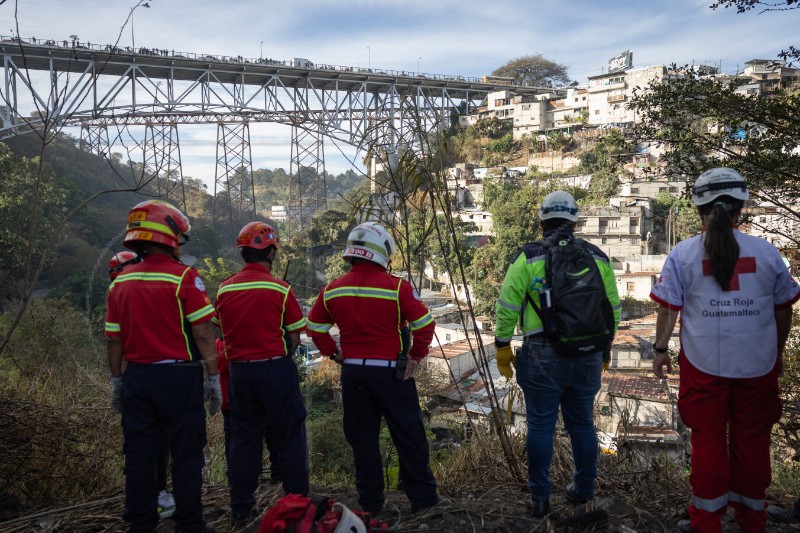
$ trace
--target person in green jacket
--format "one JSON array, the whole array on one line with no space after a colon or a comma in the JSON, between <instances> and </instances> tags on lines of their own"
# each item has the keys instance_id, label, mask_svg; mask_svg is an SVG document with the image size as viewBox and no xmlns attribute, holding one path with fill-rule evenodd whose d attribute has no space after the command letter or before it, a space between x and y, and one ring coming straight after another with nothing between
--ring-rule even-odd
<instances>
[{"instance_id":1,"label":"person in green jacket","mask_svg":"<svg viewBox=\"0 0 800 533\"><path fill-rule=\"evenodd\" d=\"M559 240L572 239L578 211L574 198L568 192L556 191L545 196L540 209L540 221L545 238L522 247L507 270L496 307L496 330L497 364L501 375L510 380L513 376L512 364L516 366L518 382L524 393L527 418L527 446L529 488L531 492L530 509L533 516L542 517L548 514L551 483L549 472L552 456L555 425L560 405L565 426L571 438L575 469L572 483L565 488L565 498L572 504L588 503L594 496L598 449L593 417L593 402L600 387L603 364L603 350L574 356L566 356L558 353L552 341L545 336L542 322L529 303L526 294L541 308L539 289L546 283L545 266L545 240L558 234ZM594 245L584 242L585 247L595 260L612 310L615 332L620 319L620 303L613 271L607 256ZM515 357L509 344L518 324L525 340Z\"/></svg>"}]
</instances>

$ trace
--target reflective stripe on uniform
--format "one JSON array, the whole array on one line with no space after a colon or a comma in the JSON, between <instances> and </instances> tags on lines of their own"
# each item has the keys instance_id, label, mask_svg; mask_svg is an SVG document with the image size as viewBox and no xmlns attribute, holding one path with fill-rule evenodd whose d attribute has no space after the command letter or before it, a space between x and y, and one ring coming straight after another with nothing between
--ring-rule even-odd
<instances>
[{"instance_id":1,"label":"reflective stripe on uniform","mask_svg":"<svg viewBox=\"0 0 800 533\"><path fill-rule=\"evenodd\" d=\"M498 342L510 343L510 342L512 339L512 337L502 337L504 338L499 337L495 337L495 341Z\"/></svg>"},{"instance_id":2,"label":"reflective stripe on uniform","mask_svg":"<svg viewBox=\"0 0 800 533\"><path fill-rule=\"evenodd\" d=\"M114 283L115 284L122 282L137 280L135 281L158 282L166 282L180 285L183 276L178 276L170 274L157 272L134 272L136 273L122 274L117 277Z\"/></svg>"},{"instance_id":3,"label":"reflective stripe on uniform","mask_svg":"<svg viewBox=\"0 0 800 533\"><path fill-rule=\"evenodd\" d=\"M325 291L324 300L326 302L334 298L346 296L372 298L392 300L396 300L398 294L396 290L383 289L368 287L355 287L345 286Z\"/></svg>"},{"instance_id":4,"label":"reflective stripe on uniform","mask_svg":"<svg viewBox=\"0 0 800 533\"><path fill-rule=\"evenodd\" d=\"M526 263L529 264L535 263L535 262L544 260L545 258L545 254L533 257L527 258L526 259Z\"/></svg>"},{"instance_id":5,"label":"reflective stripe on uniform","mask_svg":"<svg viewBox=\"0 0 800 533\"><path fill-rule=\"evenodd\" d=\"M693 505L698 509L710 512L715 512L727 505L728 501L728 493L713 499L706 499L693 495Z\"/></svg>"},{"instance_id":6,"label":"reflective stripe on uniform","mask_svg":"<svg viewBox=\"0 0 800 533\"><path fill-rule=\"evenodd\" d=\"M431 323L434 320L431 314L428 312L420 318L414 321L409 321L409 325L412 330L416 330L424 327Z\"/></svg>"},{"instance_id":7,"label":"reflective stripe on uniform","mask_svg":"<svg viewBox=\"0 0 800 533\"><path fill-rule=\"evenodd\" d=\"M523 332L523 336L525 337L542 333L543 332L543 328L539 327L540 328L534 328Z\"/></svg>"},{"instance_id":8,"label":"reflective stripe on uniform","mask_svg":"<svg viewBox=\"0 0 800 533\"><path fill-rule=\"evenodd\" d=\"M210 304L206 306L195 312L190 314L185 317L189 322L194 322L214 312L214 307Z\"/></svg>"},{"instance_id":9,"label":"reflective stripe on uniform","mask_svg":"<svg viewBox=\"0 0 800 533\"><path fill-rule=\"evenodd\" d=\"M309 330L320 333L326 333L331 329L333 324L325 324L317 323L307 320L307 326Z\"/></svg>"},{"instance_id":10,"label":"reflective stripe on uniform","mask_svg":"<svg viewBox=\"0 0 800 533\"><path fill-rule=\"evenodd\" d=\"M113 323L105 322L104 330L107 332L116 333L121 332L121 328L119 323Z\"/></svg>"},{"instance_id":11,"label":"reflective stripe on uniform","mask_svg":"<svg viewBox=\"0 0 800 533\"><path fill-rule=\"evenodd\" d=\"M138 221L133 223L129 223L126 228L128 231L133 230L145 229L146 230L152 230L167 234L173 236L177 236L174 230L167 225L156 222L150 221Z\"/></svg>"},{"instance_id":12,"label":"reflective stripe on uniform","mask_svg":"<svg viewBox=\"0 0 800 533\"><path fill-rule=\"evenodd\" d=\"M303 328L306 324L306 320L307 319L303 318L298 321L292 324L285 326L286 331L292 331Z\"/></svg>"},{"instance_id":13,"label":"reflective stripe on uniform","mask_svg":"<svg viewBox=\"0 0 800 533\"><path fill-rule=\"evenodd\" d=\"M501 298L498 298L497 304L501 306L512 311L519 312L523 309L521 305L514 305L509 303L505 301Z\"/></svg>"},{"instance_id":14,"label":"reflective stripe on uniform","mask_svg":"<svg viewBox=\"0 0 800 533\"><path fill-rule=\"evenodd\" d=\"M766 501L763 499L756 499L743 496L734 492L729 492L728 497L728 502L736 502L740 503L753 510L758 511L763 511L766 506Z\"/></svg>"},{"instance_id":15,"label":"reflective stripe on uniform","mask_svg":"<svg viewBox=\"0 0 800 533\"><path fill-rule=\"evenodd\" d=\"M245 282L243 283L232 283L219 288L218 295L228 292L247 290L258 289L274 290L284 295L288 294L289 289L281 284L272 282Z\"/></svg>"}]
</instances>

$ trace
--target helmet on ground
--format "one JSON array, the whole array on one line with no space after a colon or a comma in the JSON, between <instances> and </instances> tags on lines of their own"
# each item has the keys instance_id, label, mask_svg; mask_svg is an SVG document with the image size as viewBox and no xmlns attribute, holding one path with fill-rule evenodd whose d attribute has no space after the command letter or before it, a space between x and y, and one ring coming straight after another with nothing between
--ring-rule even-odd
<instances>
[{"instance_id":1,"label":"helmet on ground","mask_svg":"<svg viewBox=\"0 0 800 533\"><path fill-rule=\"evenodd\" d=\"M191 228L189 220L180 210L168 203L157 200L148 200L133 207L129 212L125 238L123 244L129 248L134 248L133 242L150 242L162 244L173 248L177 248L188 240L188 233ZM180 242L181 236L185 237L184 241Z\"/></svg>"},{"instance_id":2,"label":"helmet on ground","mask_svg":"<svg viewBox=\"0 0 800 533\"><path fill-rule=\"evenodd\" d=\"M122 272L124 265L138 257L134 252L127 251L116 252L109 262L109 275L111 282Z\"/></svg>"},{"instance_id":3,"label":"helmet on ground","mask_svg":"<svg viewBox=\"0 0 800 533\"><path fill-rule=\"evenodd\" d=\"M275 246L276 250L280 248L278 235L275 229L267 223L255 221L245 225L239 233L237 240L237 247L247 247L257 249L265 249L271 245Z\"/></svg>"},{"instance_id":4,"label":"helmet on ground","mask_svg":"<svg viewBox=\"0 0 800 533\"><path fill-rule=\"evenodd\" d=\"M749 199L749 196L744 178L735 170L723 167L719 167L707 171L699 176L692 190L692 199L696 206L701 206L707 204L722 196L728 196L737 200L745 201Z\"/></svg>"},{"instance_id":5,"label":"helmet on ground","mask_svg":"<svg viewBox=\"0 0 800 533\"><path fill-rule=\"evenodd\" d=\"M574 197L570 194L564 191L555 191L548 194L542 202L540 209L540 220L545 220L557 218L564 219L574 222L578 220L578 209Z\"/></svg>"},{"instance_id":6,"label":"helmet on ground","mask_svg":"<svg viewBox=\"0 0 800 533\"><path fill-rule=\"evenodd\" d=\"M376 263L387 269L391 256L396 252L396 245L390 233L382 226L374 222L368 222L357 225L348 235L347 242L343 257L350 257L366 259Z\"/></svg>"}]
</instances>

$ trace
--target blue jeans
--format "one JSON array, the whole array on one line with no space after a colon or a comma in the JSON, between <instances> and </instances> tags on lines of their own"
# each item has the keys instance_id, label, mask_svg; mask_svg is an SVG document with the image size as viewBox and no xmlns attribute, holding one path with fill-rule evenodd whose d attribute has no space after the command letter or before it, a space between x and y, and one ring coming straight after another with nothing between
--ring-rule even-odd
<instances>
[{"instance_id":1,"label":"blue jeans","mask_svg":"<svg viewBox=\"0 0 800 533\"><path fill-rule=\"evenodd\" d=\"M593 421L593 405L595 397L600 388L602 368L602 352L574 357L559 355L552 346L540 337L528 338L517 352L516 359L517 380L523 391L526 403L527 425L527 442L529 488L533 499L548 500L552 485L549 472L553 451L553 438L560 405L565 427L570 436L575 467L573 477L574 489L576 493L587 498L593 498L597 466L598 449L596 433Z\"/></svg>"}]
</instances>

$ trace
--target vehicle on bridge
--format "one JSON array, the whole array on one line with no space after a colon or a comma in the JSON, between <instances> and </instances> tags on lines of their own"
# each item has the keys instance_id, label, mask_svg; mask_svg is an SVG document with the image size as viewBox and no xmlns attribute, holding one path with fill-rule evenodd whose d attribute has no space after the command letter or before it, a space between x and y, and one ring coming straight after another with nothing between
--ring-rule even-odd
<instances>
[{"instance_id":1,"label":"vehicle on bridge","mask_svg":"<svg viewBox=\"0 0 800 533\"><path fill-rule=\"evenodd\" d=\"M514 85L515 79L511 77L484 75L482 78L482 82L487 84L500 85L508 85L506 86Z\"/></svg>"}]
</instances>

